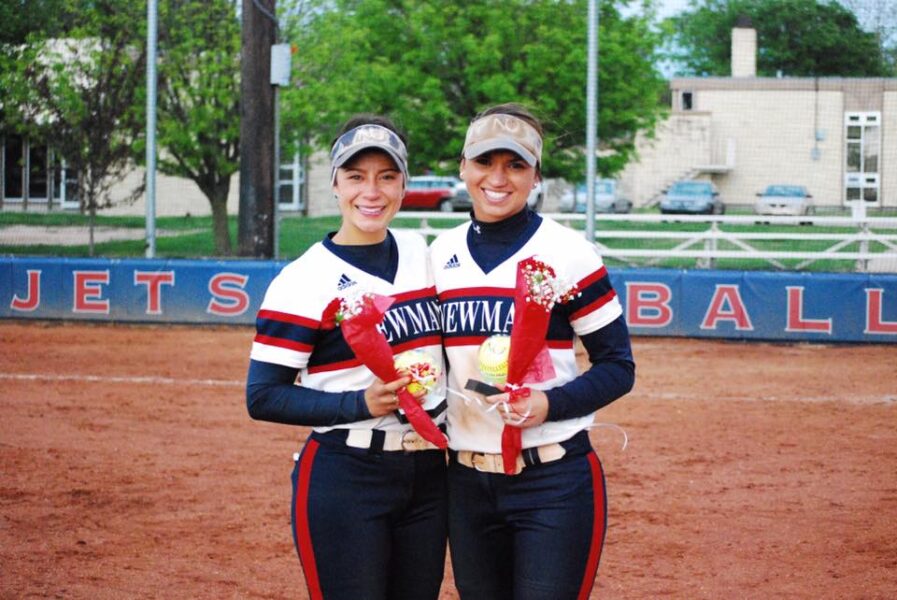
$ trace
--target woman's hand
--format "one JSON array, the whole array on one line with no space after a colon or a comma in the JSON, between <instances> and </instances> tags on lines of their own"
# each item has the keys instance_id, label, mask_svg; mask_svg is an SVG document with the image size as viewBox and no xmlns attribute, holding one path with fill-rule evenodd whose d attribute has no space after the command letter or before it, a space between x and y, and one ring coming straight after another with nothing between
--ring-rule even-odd
<instances>
[{"instance_id":1,"label":"woman's hand","mask_svg":"<svg viewBox=\"0 0 897 600\"><path fill-rule=\"evenodd\" d=\"M386 383L379 379L375 379L373 383L366 389L364 394L365 400L368 410L373 417L380 417L391 413L398 409L399 403L396 392L410 383L412 377L404 376L393 381Z\"/></svg>"},{"instance_id":2,"label":"woman's hand","mask_svg":"<svg viewBox=\"0 0 897 600\"><path fill-rule=\"evenodd\" d=\"M544 392L529 388L529 395L525 397L520 397L513 403L509 403L510 393L505 393L488 396L484 398L488 404L499 404L496 410L505 423L522 428L534 427L544 423L548 415L548 409L549 405L547 396Z\"/></svg>"}]
</instances>

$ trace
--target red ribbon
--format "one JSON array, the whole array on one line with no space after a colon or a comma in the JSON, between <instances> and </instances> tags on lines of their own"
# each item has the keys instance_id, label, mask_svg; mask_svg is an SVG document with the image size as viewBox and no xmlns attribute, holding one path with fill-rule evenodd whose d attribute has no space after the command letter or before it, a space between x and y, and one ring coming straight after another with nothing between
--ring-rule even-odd
<instances>
[{"instance_id":1,"label":"red ribbon","mask_svg":"<svg viewBox=\"0 0 897 600\"><path fill-rule=\"evenodd\" d=\"M322 316L322 327L329 328L339 325L344 338L358 359L377 377L386 382L398 379L399 375L395 367L392 349L378 326L382 321L386 311L394 301L392 297L369 294L363 297L360 311L356 314L339 318L340 300L336 299L329 303ZM400 407L404 412L409 422L418 434L441 449L447 448L447 438L436 425L417 400L404 386L397 393Z\"/></svg>"},{"instance_id":2,"label":"red ribbon","mask_svg":"<svg viewBox=\"0 0 897 600\"><path fill-rule=\"evenodd\" d=\"M511 332L511 338L508 362L508 372L506 388L510 388L509 402L513 404L517 399L529 396L529 389L522 386L525 381L535 382L544 381L554 377L555 373L545 341L551 316L550 307L528 300L529 290L526 277L527 267L541 267L553 274L551 268L532 257L518 261L514 305L515 311ZM504 472L510 475L516 473L516 462L522 448L522 428L513 425L505 424L502 433L502 452Z\"/></svg>"}]
</instances>

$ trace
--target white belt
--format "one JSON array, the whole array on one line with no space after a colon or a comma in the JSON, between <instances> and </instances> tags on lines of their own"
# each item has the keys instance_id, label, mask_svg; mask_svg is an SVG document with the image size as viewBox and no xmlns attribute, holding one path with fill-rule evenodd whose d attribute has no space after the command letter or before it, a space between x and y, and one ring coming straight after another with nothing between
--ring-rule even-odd
<instances>
[{"instance_id":1,"label":"white belt","mask_svg":"<svg viewBox=\"0 0 897 600\"><path fill-rule=\"evenodd\" d=\"M482 472L495 473L505 473L503 459L501 454L484 453L469 451L457 451L456 456L457 462L462 465ZM546 463L561 459L567 452L560 444L556 443L523 450L522 454L518 454L514 474L518 474L528 465L524 459L523 453L535 453L539 463Z\"/></svg>"},{"instance_id":2,"label":"white belt","mask_svg":"<svg viewBox=\"0 0 897 600\"><path fill-rule=\"evenodd\" d=\"M438 449L437 446L426 440L413 430L409 429L404 431L384 431L385 436L382 451L403 451L408 452ZM362 449L368 449L372 446L373 433L370 429L350 429L347 434L345 442L347 446Z\"/></svg>"}]
</instances>

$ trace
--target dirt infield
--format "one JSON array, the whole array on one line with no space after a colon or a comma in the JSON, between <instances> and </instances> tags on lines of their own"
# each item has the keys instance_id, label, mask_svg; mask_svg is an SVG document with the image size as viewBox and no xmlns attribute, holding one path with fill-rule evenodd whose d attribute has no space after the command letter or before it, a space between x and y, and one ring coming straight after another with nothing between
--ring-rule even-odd
<instances>
[{"instance_id":1,"label":"dirt infield","mask_svg":"<svg viewBox=\"0 0 897 600\"><path fill-rule=\"evenodd\" d=\"M6 323L0 327L0 598L307 598L290 537L289 516L291 454L298 449L307 430L251 421L246 414L242 387L252 329ZM893 346L814 346L639 338L634 342L639 375L634 393L600 412L600 421L619 424L629 434L628 448L621 450L622 434L611 428L596 428L591 435L605 466L609 493L609 528L593 598L892 598L897 596L897 349ZM458 598L449 575L443 586L443 599Z\"/></svg>"}]
</instances>

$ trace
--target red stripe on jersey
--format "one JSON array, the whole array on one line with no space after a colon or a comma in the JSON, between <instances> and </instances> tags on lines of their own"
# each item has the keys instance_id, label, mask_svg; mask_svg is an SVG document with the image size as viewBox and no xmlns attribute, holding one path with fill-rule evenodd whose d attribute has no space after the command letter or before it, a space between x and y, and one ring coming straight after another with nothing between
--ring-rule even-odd
<instances>
[{"instance_id":1,"label":"red stripe on jersey","mask_svg":"<svg viewBox=\"0 0 897 600\"><path fill-rule=\"evenodd\" d=\"M286 339L257 334L254 338L254 341L264 345L273 346L301 352L311 352L313 348L311 345Z\"/></svg>"},{"instance_id":2,"label":"red stripe on jersey","mask_svg":"<svg viewBox=\"0 0 897 600\"><path fill-rule=\"evenodd\" d=\"M571 321L579 318L598 310L611 301L616 297L616 292L612 289L589 304L583 307L569 316Z\"/></svg>"},{"instance_id":3,"label":"red stripe on jersey","mask_svg":"<svg viewBox=\"0 0 897 600\"><path fill-rule=\"evenodd\" d=\"M316 373L333 371L357 367L362 365L361 361L357 359L348 360L314 366L307 369L310 374Z\"/></svg>"},{"instance_id":4,"label":"red stripe on jersey","mask_svg":"<svg viewBox=\"0 0 897 600\"><path fill-rule=\"evenodd\" d=\"M320 321L310 319L297 315L277 311L267 310L259 310L256 318L267 319L294 324L313 329L317 329L320 325Z\"/></svg>"},{"instance_id":5,"label":"red stripe on jersey","mask_svg":"<svg viewBox=\"0 0 897 600\"><path fill-rule=\"evenodd\" d=\"M602 266L601 268L587 276L577 283L577 286L582 290L594 283L607 276L607 271L605 266Z\"/></svg>"},{"instance_id":6,"label":"red stripe on jersey","mask_svg":"<svg viewBox=\"0 0 897 600\"><path fill-rule=\"evenodd\" d=\"M566 349L572 349L574 345L572 338L571 340L546 340L546 344L549 349L563 350Z\"/></svg>"},{"instance_id":7,"label":"red stripe on jersey","mask_svg":"<svg viewBox=\"0 0 897 600\"><path fill-rule=\"evenodd\" d=\"M441 345L442 340L440 335L424 337L408 341L391 347L393 353L399 353L407 350L430 346L436 346ZM359 359L351 359L349 360L319 365L308 368L310 374L358 367L364 365Z\"/></svg>"},{"instance_id":8,"label":"red stripe on jersey","mask_svg":"<svg viewBox=\"0 0 897 600\"><path fill-rule=\"evenodd\" d=\"M592 451L588 456L592 476L593 498L593 523L591 544L584 575L579 594L577 600L588 600L597 572L605 536L606 516L604 481L603 471L596 453Z\"/></svg>"},{"instance_id":9,"label":"red stripe on jersey","mask_svg":"<svg viewBox=\"0 0 897 600\"><path fill-rule=\"evenodd\" d=\"M398 303L416 299L434 296L436 295L435 286L430 286L432 287L400 293L392 296L395 300Z\"/></svg>"},{"instance_id":10,"label":"red stripe on jersey","mask_svg":"<svg viewBox=\"0 0 897 600\"><path fill-rule=\"evenodd\" d=\"M308 509L308 499L311 473L315 456L319 445L314 439L307 442L300 462L297 483L295 510L297 548L304 572L311 600L323 600L310 531Z\"/></svg>"},{"instance_id":11,"label":"red stripe on jersey","mask_svg":"<svg viewBox=\"0 0 897 600\"><path fill-rule=\"evenodd\" d=\"M515 292L514 288L486 287L475 287L471 288L460 288L441 292L438 296L440 301L461 297L465 297L472 296L472 297L487 296L514 297Z\"/></svg>"},{"instance_id":12,"label":"red stripe on jersey","mask_svg":"<svg viewBox=\"0 0 897 600\"><path fill-rule=\"evenodd\" d=\"M416 339L392 346L392 350L394 354L414 349L430 346L440 346L442 343L442 338L438 335L433 336L429 336Z\"/></svg>"}]
</instances>

